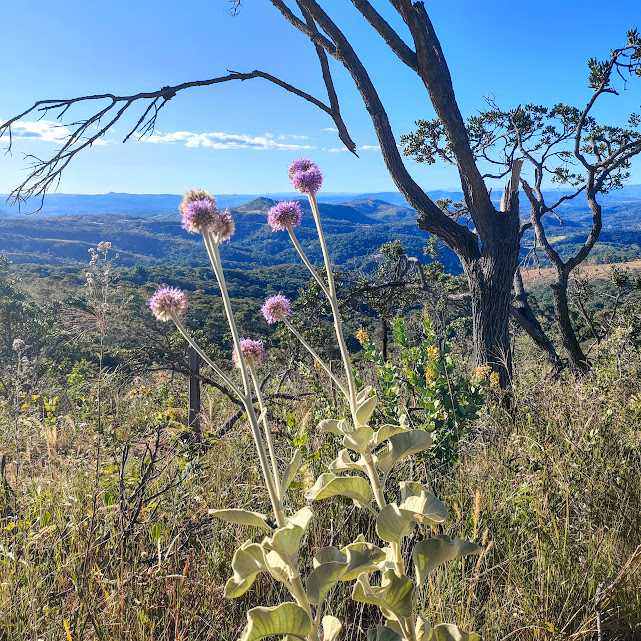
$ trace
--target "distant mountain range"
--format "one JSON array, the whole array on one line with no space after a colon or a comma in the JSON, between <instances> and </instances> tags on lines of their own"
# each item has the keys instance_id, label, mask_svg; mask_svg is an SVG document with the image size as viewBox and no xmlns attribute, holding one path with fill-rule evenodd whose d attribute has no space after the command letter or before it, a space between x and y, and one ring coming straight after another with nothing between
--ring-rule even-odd
<instances>
[{"instance_id":1,"label":"distant mountain range","mask_svg":"<svg viewBox=\"0 0 641 641\"><path fill-rule=\"evenodd\" d=\"M118 214L143 218L176 214L182 196L173 194L132 194L111 192L106 194L90 195L53 193L46 196L43 209L37 215L41 217L75 216L79 215ZM415 215L399 192L382 192L361 194L323 193L318 198L320 203L351 206L364 215L388 222L415 219ZM622 228L641 226L641 185L630 185L602 197L604 212L604 224ZM257 194L225 194L216 196L220 207L237 208L257 199L264 198L274 201L301 198L298 193ZM559 215L571 223L585 224L592 218L584 198L580 195L574 200L565 202L558 210ZM20 209L5 202L8 196L0 194L0 219L24 215L38 206L39 202L28 203ZM440 198L447 198L456 202L462 200L463 192L452 190L436 190L426 192L435 201ZM549 192L550 200L560 197L568 191L555 190ZM522 213L524 217L528 215L528 203L522 196ZM496 190L491 198L498 204L501 194Z\"/></svg>"},{"instance_id":2,"label":"distant mountain range","mask_svg":"<svg viewBox=\"0 0 641 641\"><path fill-rule=\"evenodd\" d=\"M88 248L108 239L120 254L120 265L167 264L198 266L207 265L207 259L200 237L188 234L181 226L177 208L182 196L164 194L148 195L110 193L103 195L80 195L52 194L48 196L42 213L28 216L4 205L0 215L0 252L16 263L75 264L88 262ZM352 195L326 194L319 200L322 219L333 261L336 265L361 264L369 259L385 241L400 239L412 255L422 257L426 234L416 226L416 214L397 192ZM218 196L219 205L232 208L236 222L236 232L231 242L224 245L222 254L229 267L261 267L295 263L299 260L286 232L272 233L266 222L267 212L277 199L298 198L306 214L296 234L312 260L321 261L320 249L307 199L291 194L274 194L274 198L228 195ZM641 186L631 186L604 197L604 230L599 247L602 254L617 260L637 258L641 251ZM563 226L551 215L547 223L554 227L553 238L560 251L572 254L583 241L591 215L582 198L559 207L558 213L564 221ZM460 272L460 264L453 252L448 251L440 258L451 272ZM446 198L457 201L463 197L461 193L450 191L428 192L433 199Z\"/></svg>"}]
</instances>

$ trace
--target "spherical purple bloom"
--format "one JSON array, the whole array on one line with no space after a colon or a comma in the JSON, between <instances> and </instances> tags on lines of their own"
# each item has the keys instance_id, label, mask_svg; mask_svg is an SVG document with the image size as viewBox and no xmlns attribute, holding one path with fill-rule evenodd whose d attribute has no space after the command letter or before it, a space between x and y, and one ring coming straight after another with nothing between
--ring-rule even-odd
<instances>
[{"instance_id":1,"label":"spherical purple bloom","mask_svg":"<svg viewBox=\"0 0 641 641\"><path fill-rule=\"evenodd\" d=\"M267 299L261 309L261 310L268 324L272 324L282 320L291 314L291 303L284 295L278 294Z\"/></svg>"},{"instance_id":2,"label":"spherical purple bloom","mask_svg":"<svg viewBox=\"0 0 641 641\"><path fill-rule=\"evenodd\" d=\"M286 230L289 224L292 227L299 225L302 219L302 212L300 205L297 201L283 201L278 203L269 210L268 215L268 222L273 231L279 231Z\"/></svg>"},{"instance_id":3,"label":"spherical purple bloom","mask_svg":"<svg viewBox=\"0 0 641 641\"><path fill-rule=\"evenodd\" d=\"M309 195L314 195L320 190L323 180L323 176L318 166L309 159L302 158L292 162L289 168L288 173L289 178L294 188L301 193Z\"/></svg>"},{"instance_id":4,"label":"spherical purple bloom","mask_svg":"<svg viewBox=\"0 0 641 641\"><path fill-rule=\"evenodd\" d=\"M149 299L148 304L152 312L156 319L165 322L171 319L171 311L183 315L186 311L188 304L186 296L180 289L171 287L164 287L160 289Z\"/></svg>"},{"instance_id":5,"label":"spherical purple bloom","mask_svg":"<svg viewBox=\"0 0 641 641\"><path fill-rule=\"evenodd\" d=\"M209 199L205 199L190 202L182 209L182 226L190 233L199 233L205 228L210 228L215 225L219 217L219 213L215 205Z\"/></svg>"},{"instance_id":6,"label":"spherical purple bloom","mask_svg":"<svg viewBox=\"0 0 641 641\"><path fill-rule=\"evenodd\" d=\"M264 360L266 355L262 341L248 338L240 339L240 347L246 362L249 365L260 366ZM232 359L236 367L240 368L241 365L235 345L232 352Z\"/></svg>"},{"instance_id":7,"label":"spherical purple bloom","mask_svg":"<svg viewBox=\"0 0 641 641\"><path fill-rule=\"evenodd\" d=\"M193 189L187 191L184 196L179 208L181 215L190 203L198 201L205 200L209 201L213 206L216 206L216 199L208 192L202 189Z\"/></svg>"},{"instance_id":8,"label":"spherical purple bloom","mask_svg":"<svg viewBox=\"0 0 641 641\"><path fill-rule=\"evenodd\" d=\"M233 217L227 208L223 211L218 211L216 219L210 226L210 230L217 236L220 242L229 240L234 233L235 229L235 223Z\"/></svg>"}]
</instances>

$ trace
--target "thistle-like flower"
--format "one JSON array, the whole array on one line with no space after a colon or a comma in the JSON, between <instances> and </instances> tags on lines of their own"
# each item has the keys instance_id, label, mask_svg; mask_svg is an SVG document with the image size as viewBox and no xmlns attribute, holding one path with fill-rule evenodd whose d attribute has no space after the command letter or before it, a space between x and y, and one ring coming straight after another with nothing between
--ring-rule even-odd
<instances>
[{"instance_id":1,"label":"thistle-like flower","mask_svg":"<svg viewBox=\"0 0 641 641\"><path fill-rule=\"evenodd\" d=\"M300 205L297 201L283 201L278 203L269 210L268 215L268 222L273 231L282 231L287 229L288 225L292 227L299 225L302 219L302 211Z\"/></svg>"},{"instance_id":2,"label":"thistle-like flower","mask_svg":"<svg viewBox=\"0 0 641 641\"><path fill-rule=\"evenodd\" d=\"M148 304L152 312L156 319L165 322L171 319L171 311L184 315L188 305L188 301L184 293L180 289L171 287L164 287L160 289L149 299Z\"/></svg>"},{"instance_id":3,"label":"thistle-like flower","mask_svg":"<svg viewBox=\"0 0 641 641\"><path fill-rule=\"evenodd\" d=\"M323 180L323 176L318 166L309 159L302 158L292 162L288 170L288 175L292 185L295 189L301 193L309 195L314 195L320 190Z\"/></svg>"},{"instance_id":4,"label":"thistle-like flower","mask_svg":"<svg viewBox=\"0 0 641 641\"><path fill-rule=\"evenodd\" d=\"M205 199L190 202L185 206L182 212L182 226L190 233L201 233L204 228L212 228L217 222L219 217L219 213L215 205L210 200Z\"/></svg>"},{"instance_id":5,"label":"thistle-like flower","mask_svg":"<svg viewBox=\"0 0 641 641\"><path fill-rule=\"evenodd\" d=\"M24 340L18 338L13 341L12 345L12 349L15 351L19 353L23 352L26 348L26 344Z\"/></svg>"},{"instance_id":6,"label":"thistle-like flower","mask_svg":"<svg viewBox=\"0 0 641 641\"><path fill-rule=\"evenodd\" d=\"M180 205L179 206L179 210L181 214L183 214L188 205L193 202L205 200L210 202L215 208L216 204L216 199L208 192L202 189L193 189L186 192Z\"/></svg>"},{"instance_id":7,"label":"thistle-like flower","mask_svg":"<svg viewBox=\"0 0 641 641\"><path fill-rule=\"evenodd\" d=\"M228 209L222 211L218 211L216 221L211 224L210 229L217 237L220 242L229 240L234 233L235 229L235 223L233 218Z\"/></svg>"},{"instance_id":8,"label":"thistle-like flower","mask_svg":"<svg viewBox=\"0 0 641 641\"><path fill-rule=\"evenodd\" d=\"M264 360L266 353L262 341L248 338L240 339L240 347L246 363L249 365L260 366ZM241 366L240 360L235 345L232 352L232 359L236 367L240 368Z\"/></svg>"},{"instance_id":9,"label":"thistle-like flower","mask_svg":"<svg viewBox=\"0 0 641 641\"><path fill-rule=\"evenodd\" d=\"M281 294L278 294L267 299L261 309L261 310L268 324L273 324L282 320L291 314L291 303L288 298Z\"/></svg>"}]
</instances>

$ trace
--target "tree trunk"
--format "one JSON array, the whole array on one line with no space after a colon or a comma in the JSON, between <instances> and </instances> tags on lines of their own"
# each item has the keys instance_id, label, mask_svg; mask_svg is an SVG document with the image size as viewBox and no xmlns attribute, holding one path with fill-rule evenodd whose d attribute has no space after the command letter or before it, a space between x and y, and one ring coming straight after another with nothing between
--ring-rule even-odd
<instances>
[{"instance_id":1,"label":"tree trunk","mask_svg":"<svg viewBox=\"0 0 641 641\"><path fill-rule=\"evenodd\" d=\"M470 290L473 325L473 341L477 367L487 365L494 371L499 373L501 388L510 386L512 374L512 358L509 332L510 302L513 276L517 266L518 256L518 241L515 237L512 242L496 243L494 247L483 247L483 258L469 263L463 263Z\"/></svg>"},{"instance_id":2,"label":"tree trunk","mask_svg":"<svg viewBox=\"0 0 641 641\"><path fill-rule=\"evenodd\" d=\"M561 336L563 346L568 354L571 363L574 368L580 371L587 372L590 368L590 364L582 349L574 331L570 317L567 292L568 288L569 271L567 269L557 270L557 281L550 286L553 293L554 301L555 316Z\"/></svg>"}]
</instances>

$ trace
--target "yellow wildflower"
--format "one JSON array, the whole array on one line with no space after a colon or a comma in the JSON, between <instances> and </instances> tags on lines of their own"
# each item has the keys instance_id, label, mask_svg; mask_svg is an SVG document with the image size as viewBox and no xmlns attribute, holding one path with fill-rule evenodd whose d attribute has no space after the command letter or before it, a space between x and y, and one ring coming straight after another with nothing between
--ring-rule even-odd
<instances>
[{"instance_id":1,"label":"yellow wildflower","mask_svg":"<svg viewBox=\"0 0 641 641\"><path fill-rule=\"evenodd\" d=\"M430 363L426 371L426 381L428 384L436 378L438 371L436 366L434 363Z\"/></svg>"},{"instance_id":2,"label":"yellow wildflower","mask_svg":"<svg viewBox=\"0 0 641 641\"><path fill-rule=\"evenodd\" d=\"M367 342L369 341L369 336L365 329L361 326L359 330L356 335L356 337L360 344L363 345Z\"/></svg>"},{"instance_id":3,"label":"yellow wildflower","mask_svg":"<svg viewBox=\"0 0 641 641\"><path fill-rule=\"evenodd\" d=\"M490 388L495 389L499 389L500 385L500 377L498 372L492 372L490 375Z\"/></svg>"},{"instance_id":4,"label":"yellow wildflower","mask_svg":"<svg viewBox=\"0 0 641 641\"><path fill-rule=\"evenodd\" d=\"M427 353L429 358L433 360L434 360L438 359L439 355L439 351L437 347L433 346L429 346L427 349Z\"/></svg>"},{"instance_id":5,"label":"yellow wildflower","mask_svg":"<svg viewBox=\"0 0 641 641\"><path fill-rule=\"evenodd\" d=\"M316 369L320 369L321 367L321 366L320 362L316 359L314 359L314 366Z\"/></svg>"},{"instance_id":6,"label":"yellow wildflower","mask_svg":"<svg viewBox=\"0 0 641 641\"><path fill-rule=\"evenodd\" d=\"M490 375L492 371L490 365L484 365L476 368L475 374L475 378L479 380L486 380Z\"/></svg>"}]
</instances>

